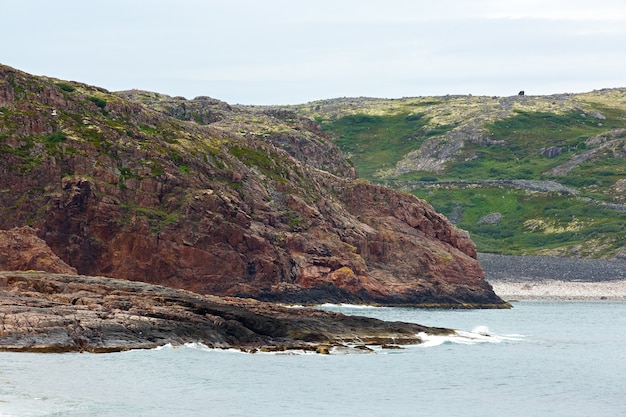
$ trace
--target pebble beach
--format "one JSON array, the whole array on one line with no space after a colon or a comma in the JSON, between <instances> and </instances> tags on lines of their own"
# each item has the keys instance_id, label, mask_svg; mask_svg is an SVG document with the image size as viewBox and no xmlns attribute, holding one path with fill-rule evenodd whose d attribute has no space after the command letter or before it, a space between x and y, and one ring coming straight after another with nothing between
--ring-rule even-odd
<instances>
[{"instance_id":1,"label":"pebble beach","mask_svg":"<svg viewBox=\"0 0 626 417\"><path fill-rule=\"evenodd\" d=\"M508 256L488 254L479 254L478 258L482 265L487 279L499 296L507 301L522 300L613 300L626 301L626 261L618 260L578 259L530 256Z\"/></svg>"},{"instance_id":2,"label":"pebble beach","mask_svg":"<svg viewBox=\"0 0 626 417\"><path fill-rule=\"evenodd\" d=\"M626 281L604 282L597 283L587 282L572 282L557 280L544 280L531 283L500 281L490 281L491 284L496 294L506 301L525 300L621 300L626 301Z\"/></svg>"}]
</instances>

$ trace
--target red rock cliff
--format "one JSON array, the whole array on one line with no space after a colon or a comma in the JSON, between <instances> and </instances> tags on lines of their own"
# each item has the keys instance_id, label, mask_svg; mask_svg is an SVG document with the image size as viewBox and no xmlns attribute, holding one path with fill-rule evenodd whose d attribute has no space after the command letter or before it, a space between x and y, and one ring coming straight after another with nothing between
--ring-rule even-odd
<instances>
[{"instance_id":1,"label":"red rock cliff","mask_svg":"<svg viewBox=\"0 0 626 417\"><path fill-rule=\"evenodd\" d=\"M486 282L470 238L437 213L425 202L411 196L354 179L354 171L334 146L307 120L278 118L273 114L232 110L219 102L220 113L209 126L180 120L104 90L81 84L31 76L7 67L0 68L0 230L31 224L59 258L82 274L101 275L162 284L207 294L232 295L287 302L340 302L456 306L505 306Z\"/></svg>"}]
</instances>

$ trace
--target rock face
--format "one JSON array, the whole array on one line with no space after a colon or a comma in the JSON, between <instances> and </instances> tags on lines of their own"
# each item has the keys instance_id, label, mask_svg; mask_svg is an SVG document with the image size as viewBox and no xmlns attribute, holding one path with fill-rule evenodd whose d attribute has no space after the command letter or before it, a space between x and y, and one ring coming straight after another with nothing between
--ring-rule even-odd
<instances>
[{"instance_id":1,"label":"rock face","mask_svg":"<svg viewBox=\"0 0 626 417\"><path fill-rule=\"evenodd\" d=\"M451 330L425 327L415 324L383 321L309 309L290 309L271 304L239 299L223 299L213 296L203 296L182 290L108 278L26 272L1 272L0 277L0 351L65 352L79 351L104 352L143 348L152 348L166 344L201 343L214 348L237 348L253 352L258 350L275 351L298 349L328 353L334 348L368 349L372 345L396 347L400 345L421 343L419 333L438 334L450 334Z\"/></svg>"},{"instance_id":2,"label":"rock face","mask_svg":"<svg viewBox=\"0 0 626 417\"><path fill-rule=\"evenodd\" d=\"M76 274L76 269L68 265L55 255L44 241L36 236L35 230L26 226L6 231L0 230L0 271L7 270L37 270L58 273L63 273Z\"/></svg>"},{"instance_id":3,"label":"rock face","mask_svg":"<svg viewBox=\"0 0 626 417\"><path fill-rule=\"evenodd\" d=\"M300 303L341 302L464 307L507 307L486 282L469 237L418 198L355 179L354 169L310 121L281 112L233 108L221 102L204 98L188 102L152 93L136 92L116 95L95 87L32 76L0 65L0 230L30 225L60 259L81 274L98 275L165 285L201 293ZM175 110L184 103L186 112Z\"/></svg>"}]
</instances>

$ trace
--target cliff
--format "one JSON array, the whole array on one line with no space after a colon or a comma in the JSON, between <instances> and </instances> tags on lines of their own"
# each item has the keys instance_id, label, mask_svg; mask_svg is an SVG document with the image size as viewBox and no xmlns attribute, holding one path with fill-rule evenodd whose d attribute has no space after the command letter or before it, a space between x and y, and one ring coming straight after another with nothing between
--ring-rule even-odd
<instances>
[{"instance_id":1,"label":"cliff","mask_svg":"<svg viewBox=\"0 0 626 417\"><path fill-rule=\"evenodd\" d=\"M356 179L354 169L310 120L285 112L234 107L205 97L189 100L136 91L116 94L84 84L32 76L2 65L0 73L0 227L6 230L29 225L60 259L80 274L105 276L164 285L200 293L299 303L342 302L465 307L506 307L485 280L469 235L458 229L421 199Z\"/></svg>"}]
</instances>

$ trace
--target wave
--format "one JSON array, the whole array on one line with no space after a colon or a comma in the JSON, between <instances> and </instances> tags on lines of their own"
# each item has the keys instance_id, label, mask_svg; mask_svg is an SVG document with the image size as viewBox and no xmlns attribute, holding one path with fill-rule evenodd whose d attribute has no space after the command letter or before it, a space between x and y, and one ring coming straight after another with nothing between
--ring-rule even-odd
<instances>
[{"instance_id":1,"label":"wave","mask_svg":"<svg viewBox=\"0 0 626 417\"><path fill-rule=\"evenodd\" d=\"M294 355L317 354L315 350L294 349L286 350L279 350L249 349L249 350L232 347L229 348L225 347L211 347L199 342L190 342L180 345L174 345L169 343L150 349L154 351L169 350L183 350L187 349L192 350L208 352L227 352L241 354L272 355ZM142 349L137 349L136 351L145 351Z\"/></svg>"},{"instance_id":2,"label":"wave","mask_svg":"<svg viewBox=\"0 0 626 417\"><path fill-rule=\"evenodd\" d=\"M476 327L470 331L456 330L451 334L443 336L439 335L433 335L423 332L416 334L423 342L413 345L407 345L399 346L400 350L388 350L380 346L368 346L367 350L359 349L357 344L348 344L341 346L333 346L330 350L331 354L379 353L399 353L406 348L417 347L428 348L448 344L473 345L483 343L519 342L525 340L526 336L518 334L512 334L500 335L490 332L487 326L482 325ZM309 350L297 349L281 351L274 351L270 350L266 351L260 349L250 351L234 348L228 348L210 347L202 343L194 342L178 345L173 345L170 343L154 348L155 351L170 349L190 349L208 352L215 351L249 354L253 353L262 355L266 354L273 355L303 355L316 354L315 350Z\"/></svg>"},{"instance_id":3,"label":"wave","mask_svg":"<svg viewBox=\"0 0 626 417\"><path fill-rule=\"evenodd\" d=\"M345 303L336 304L330 303L325 303L319 305L313 306L316 308L326 308L331 309L336 308L359 309L376 309L383 308L383 307L372 305L347 304Z\"/></svg>"},{"instance_id":4,"label":"wave","mask_svg":"<svg viewBox=\"0 0 626 417\"><path fill-rule=\"evenodd\" d=\"M482 343L492 343L515 342L519 342L524 340L526 336L517 334L500 335L491 333L487 326L477 326L471 331L455 330L453 334L443 336L437 335L432 335L422 332L418 334L423 343L417 346L424 347L430 347L439 346L443 344L457 344L472 345Z\"/></svg>"},{"instance_id":5,"label":"wave","mask_svg":"<svg viewBox=\"0 0 626 417\"><path fill-rule=\"evenodd\" d=\"M343 303L325 303L321 304L310 305L288 304L281 304L281 306L288 308L307 308L326 309L334 311L338 309L381 309L385 307L379 307L381 306L371 305L349 304Z\"/></svg>"},{"instance_id":6,"label":"wave","mask_svg":"<svg viewBox=\"0 0 626 417\"><path fill-rule=\"evenodd\" d=\"M168 349L192 349L197 350L208 351L217 350L214 348L212 348L202 343L194 342L189 342L182 345L174 345L171 343L164 344L153 349L151 349L156 351Z\"/></svg>"}]
</instances>

